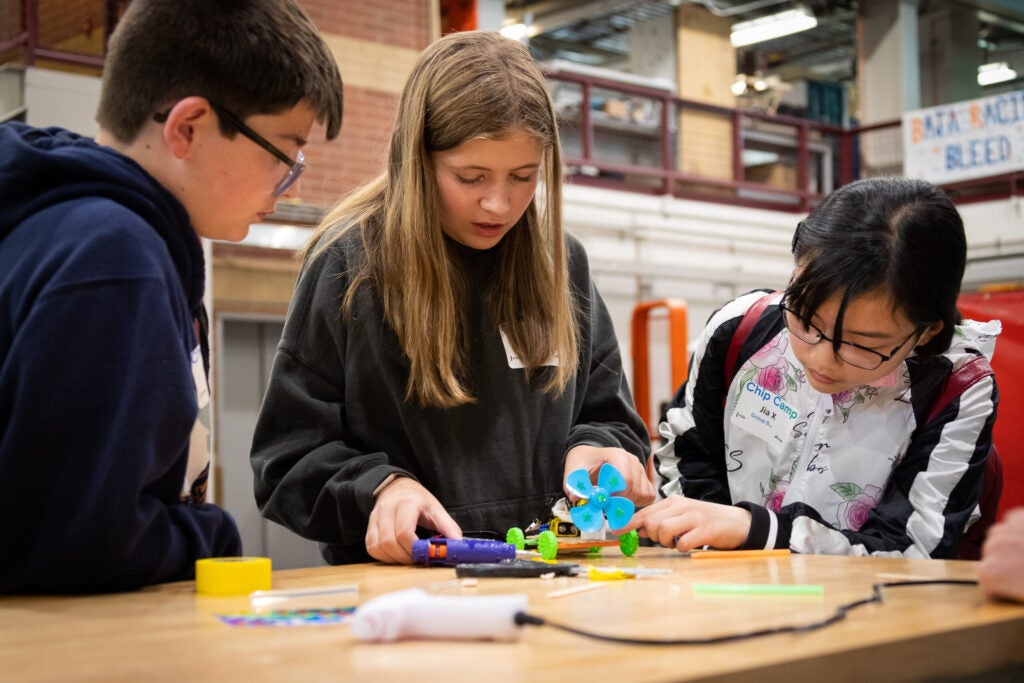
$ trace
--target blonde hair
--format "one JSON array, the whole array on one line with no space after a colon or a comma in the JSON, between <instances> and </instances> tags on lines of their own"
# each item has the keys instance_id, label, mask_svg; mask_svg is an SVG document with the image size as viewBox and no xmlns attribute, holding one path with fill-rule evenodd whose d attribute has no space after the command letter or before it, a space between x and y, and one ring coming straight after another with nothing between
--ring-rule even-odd
<instances>
[{"instance_id":1,"label":"blonde hair","mask_svg":"<svg viewBox=\"0 0 1024 683\"><path fill-rule=\"evenodd\" d=\"M527 51L521 44L492 32L460 32L442 38L423 51L403 91L391 139L387 171L331 209L302 254L307 259L329 247L348 230L359 228L367 259L351 280L342 308L342 316L350 312L357 289L365 284L378 288L385 315L411 365L405 399L416 399L421 405L446 408L475 401L465 385L467 323L463 315L469 295L466 282L450 256L441 228L438 189L429 153L453 149L472 139L501 139L522 130L542 143L543 204L535 196L515 227L503 239L488 306L524 365L528 377L556 355L560 363L552 368L543 391L560 394L576 374L578 335L574 296L570 290L561 208L562 163L556 117L545 80ZM320 240L335 225L339 228Z\"/></svg>"}]
</instances>

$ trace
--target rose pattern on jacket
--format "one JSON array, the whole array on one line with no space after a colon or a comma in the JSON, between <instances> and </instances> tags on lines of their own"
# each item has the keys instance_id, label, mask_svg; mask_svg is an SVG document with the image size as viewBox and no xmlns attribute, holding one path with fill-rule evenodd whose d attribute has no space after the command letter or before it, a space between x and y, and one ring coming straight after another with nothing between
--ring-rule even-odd
<instances>
[{"instance_id":1,"label":"rose pattern on jacket","mask_svg":"<svg viewBox=\"0 0 1024 683\"><path fill-rule=\"evenodd\" d=\"M783 394L787 389L784 372L783 370L776 366L762 368L757 372L756 379L757 384L766 389L778 395Z\"/></svg>"},{"instance_id":2,"label":"rose pattern on jacket","mask_svg":"<svg viewBox=\"0 0 1024 683\"><path fill-rule=\"evenodd\" d=\"M789 486L795 474L799 459L799 457L792 462L790 469L785 478L773 472L769 478L767 489L763 483L760 485L762 496L762 505L773 512L778 513L780 510Z\"/></svg>"},{"instance_id":3,"label":"rose pattern on jacket","mask_svg":"<svg viewBox=\"0 0 1024 683\"><path fill-rule=\"evenodd\" d=\"M740 387L752 380L762 387L779 396L783 396L789 391L797 389L798 385L806 381L803 371L798 367L792 366L785 356L789 344L786 335L779 335L772 342L758 350L749 360L751 368L745 372L740 381Z\"/></svg>"},{"instance_id":4,"label":"rose pattern on jacket","mask_svg":"<svg viewBox=\"0 0 1024 683\"><path fill-rule=\"evenodd\" d=\"M878 395L879 391L877 387L865 385L853 389L849 389L832 395L833 404L837 410L841 412L843 416L843 423L846 423L849 418L851 409L854 405L861 404Z\"/></svg>"},{"instance_id":5,"label":"rose pattern on jacket","mask_svg":"<svg viewBox=\"0 0 1024 683\"><path fill-rule=\"evenodd\" d=\"M778 513L781 508L783 500L788 489L789 481L780 479L777 475L773 474L769 483L769 490L764 496L764 506L772 512Z\"/></svg>"},{"instance_id":6,"label":"rose pattern on jacket","mask_svg":"<svg viewBox=\"0 0 1024 683\"><path fill-rule=\"evenodd\" d=\"M859 530L867 520L870 513L877 505L882 492L880 486L868 485L864 487L852 482L832 484L830 488L843 498L843 502L837 507L837 522L840 529Z\"/></svg>"}]
</instances>

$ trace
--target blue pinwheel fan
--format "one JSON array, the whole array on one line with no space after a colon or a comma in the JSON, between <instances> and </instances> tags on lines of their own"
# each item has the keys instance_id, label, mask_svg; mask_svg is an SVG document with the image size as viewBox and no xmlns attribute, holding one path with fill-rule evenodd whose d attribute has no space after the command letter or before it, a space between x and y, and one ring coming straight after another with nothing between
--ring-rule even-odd
<instances>
[{"instance_id":1,"label":"blue pinwheel fan","mask_svg":"<svg viewBox=\"0 0 1024 683\"><path fill-rule=\"evenodd\" d=\"M613 531L627 525L635 511L635 504L627 498L610 495L627 489L624 478L614 466L604 463L599 471L597 487L592 484L587 470L581 468L570 473L566 480L566 488L573 494L587 501L583 504L572 507L570 512L573 523L583 532L588 533L599 531L607 519L609 529Z\"/></svg>"}]
</instances>

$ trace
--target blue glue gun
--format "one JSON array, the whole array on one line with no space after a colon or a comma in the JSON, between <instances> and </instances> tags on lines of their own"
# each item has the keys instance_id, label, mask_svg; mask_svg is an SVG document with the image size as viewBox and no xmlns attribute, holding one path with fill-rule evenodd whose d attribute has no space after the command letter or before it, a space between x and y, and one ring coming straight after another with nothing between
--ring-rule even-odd
<instances>
[{"instance_id":1,"label":"blue glue gun","mask_svg":"<svg viewBox=\"0 0 1024 683\"><path fill-rule=\"evenodd\" d=\"M497 562L506 559L516 559L516 547L512 544L494 540L480 539L450 539L438 537L413 541L412 558L415 563L430 565L453 566L460 564Z\"/></svg>"}]
</instances>

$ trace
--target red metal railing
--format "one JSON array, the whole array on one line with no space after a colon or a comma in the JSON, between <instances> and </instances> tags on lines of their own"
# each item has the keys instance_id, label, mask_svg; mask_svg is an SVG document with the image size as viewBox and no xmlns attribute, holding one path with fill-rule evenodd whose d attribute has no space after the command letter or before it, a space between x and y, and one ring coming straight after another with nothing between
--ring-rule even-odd
<instances>
[{"instance_id":1,"label":"red metal railing","mask_svg":"<svg viewBox=\"0 0 1024 683\"><path fill-rule=\"evenodd\" d=\"M862 177L902 174L902 123L899 119L868 125L845 128L789 116L729 108L675 97L670 91L562 71L546 73L561 111L566 163L574 183L657 194L669 194L679 198L806 212L832 189ZM1024 195L1024 171L943 185L958 204ZM636 138L637 149L657 150L657 159L640 164L600 154L615 145L598 144L600 130L611 123L648 129L647 139ZM645 102L655 113L646 120L638 122L625 107L614 118L596 118L608 96L622 102ZM777 159L761 169L789 171L787 177L772 181L755 178L745 155L772 149ZM710 146L728 150L729 160L712 173L693 172L688 166ZM686 116L703 116L722 125L717 133L705 141L685 128ZM567 107L558 90L568 83L575 90L576 103Z\"/></svg>"},{"instance_id":2,"label":"red metal railing","mask_svg":"<svg viewBox=\"0 0 1024 683\"><path fill-rule=\"evenodd\" d=\"M19 49L23 51L22 59L25 64L32 65L42 59L61 63L102 68L104 61L104 56L57 49L40 45L39 0L21 0L21 28L14 36L0 37L0 54ZM124 0L102 0L103 10L103 37L104 53L107 41L120 15L120 8L128 3Z\"/></svg>"},{"instance_id":3,"label":"red metal railing","mask_svg":"<svg viewBox=\"0 0 1024 683\"><path fill-rule=\"evenodd\" d=\"M856 131L793 117L738 110L676 97L669 91L557 70L546 74L557 93L564 83L578 90L575 105L561 107L567 126L562 128L567 162L575 182L700 200L723 201L767 208L806 211L831 189L856 178L852 150ZM647 128L649 148L659 150L657 164L627 163L620 159L600 158L595 141L602 126ZM695 142L694 149L702 149L701 140L679 134L686 126L686 115L706 116L707 127L718 127L716 139L702 141L729 150L729 157L718 167L718 173L699 173L687 168L688 143ZM777 152L786 149L793 162L791 183L762 182L749 178L744 155L758 136ZM617 117L595 120L599 105L606 103L601 94L619 99L611 101L647 104L654 114L642 122L623 108ZM828 186L811 187L812 140L816 140L820 156L827 165ZM567 98L556 96L556 106ZM573 144L574 135L579 137L579 145ZM887 125L900 126L899 120Z\"/></svg>"}]
</instances>

